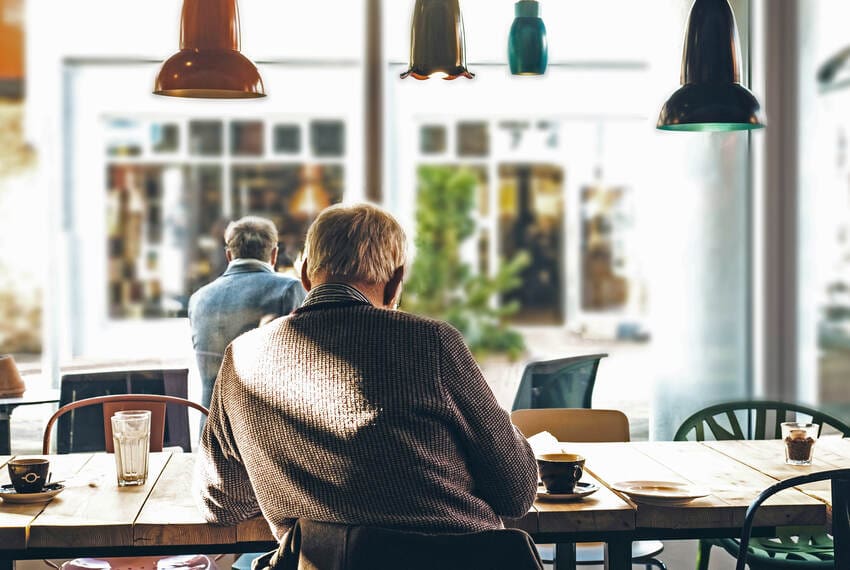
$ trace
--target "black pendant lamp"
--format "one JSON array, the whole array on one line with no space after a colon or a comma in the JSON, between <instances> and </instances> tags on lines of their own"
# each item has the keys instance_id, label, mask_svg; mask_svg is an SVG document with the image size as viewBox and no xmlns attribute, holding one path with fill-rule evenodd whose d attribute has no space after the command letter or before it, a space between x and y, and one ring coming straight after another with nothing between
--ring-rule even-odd
<instances>
[{"instance_id":1,"label":"black pendant lamp","mask_svg":"<svg viewBox=\"0 0 850 570\"><path fill-rule=\"evenodd\" d=\"M154 93L158 95L191 98L256 98L265 96L263 82L255 65L240 52L240 33L237 4L236 0L184 0L182 12L180 51L164 62L156 81Z\"/></svg>"},{"instance_id":2,"label":"black pendant lamp","mask_svg":"<svg viewBox=\"0 0 850 570\"><path fill-rule=\"evenodd\" d=\"M409 70L401 74L401 79L410 76L420 80L429 79L432 75L441 74L447 81L460 77L473 78L474 74L468 71L466 64L464 28L459 4L459 0L416 0L412 21L410 60Z\"/></svg>"},{"instance_id":3,"label":"black pendant lamp","mask_svg":"<svg viewBox=\"0 0 850 570\"><path fill-rule=\"evenodd\" d=\"M759 100L741 84L740 51L737 27L733 11L727 0L695 0L690 14L684 49L681 76L682 87L671 96L662 108L657 125L657 129L673 131L697 131L718 132L760 129L766 125Z\"/></svg>"}]
</instances>

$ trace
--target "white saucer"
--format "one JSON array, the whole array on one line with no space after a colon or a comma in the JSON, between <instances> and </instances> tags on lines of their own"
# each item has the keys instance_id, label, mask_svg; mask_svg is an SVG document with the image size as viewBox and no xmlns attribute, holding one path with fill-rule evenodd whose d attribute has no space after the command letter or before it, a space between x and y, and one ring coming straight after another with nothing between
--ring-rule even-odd
<instances>
[{"instance_id":1,"label":"white saucer","mask_svg":"<svg viewBox=\"0 0 850 570\"><path fill-rule=\"evenodd\" d=\"M0 488L0 497L4 502L9 503L21 504L28 503L43 503L51 500L65 489L64 485L56 483L46 485L45 490L35 493L17 493L11 485L5 485Z\"/></svg>"},{"instance_id":2,"label":"white saucer","mask_svg":"<svg viewBox=\"0 0 850 570\"><path fill-rule=\"evenodd\" d=\"M537 494L537 498L544 501L563 501L578 500L594 493L599 489L598 485L592 483L579 481L576 485L573 493L565 493L561 494L548 492L542 485L538 487Z\"/></svg>"},{"instance_id":3,"label":"white saucer","mask_svg":"<svg viewBox=\"0 0 850 570\"><path fill-rule=\"evenodd\" d=\"M702 497L708 496L710 493L706 490L694 487L689 484L681 482L641 480L642 481L624 481L613 484L612 489L625 494L635 502L658 506L680 506Z\"/></svg>"}]
</instances>

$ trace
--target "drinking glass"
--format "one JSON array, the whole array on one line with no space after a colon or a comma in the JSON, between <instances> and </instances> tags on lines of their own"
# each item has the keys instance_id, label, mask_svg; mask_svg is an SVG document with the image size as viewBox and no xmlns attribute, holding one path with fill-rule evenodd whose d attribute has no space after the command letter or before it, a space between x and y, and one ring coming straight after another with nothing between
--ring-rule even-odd
<instances>
[{"instance_id":1,"label":"drinking glass","mask_svg":"<svg viewBox=\"0 0 850 570\"><path fill-rule=\"evenodd\" d=\"M150 430L151 412L144 410L119 411L111 417L118 486L128 486L145 485L148 473L148 462L150 443Z\"/></svg>"},{"instance_id":2,"label":"drinking glass","mask_svg":"<svg viewBox=\"0 0 850 570\"><path fill-rule=\"evenodd\" d=\"M819 424L795 422L784 422L781 425L783 439L785 443L785 449L786 463L793 465L810 465L812 462L813 448L819 433Z\"/></svg>"}]
</instances>

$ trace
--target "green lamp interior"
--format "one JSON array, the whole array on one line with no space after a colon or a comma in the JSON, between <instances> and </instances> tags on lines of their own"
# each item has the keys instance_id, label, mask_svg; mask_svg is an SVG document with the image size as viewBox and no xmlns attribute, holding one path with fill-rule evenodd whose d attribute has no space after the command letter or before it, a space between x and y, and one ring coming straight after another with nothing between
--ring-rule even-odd
<instances>
[{"instance_id":1,"label":"green lamp interior","mask_svg":"<svg viewBox=\"0 0 850 570\"><path fill-rule=\"evenodd\" d=\"M661 125L657 127L659 130L683 132L721 132L744 131L756 130L764 128L764 124L738 123L692 123L688 124L677 124Z\"/></svg>"}]
</instances>

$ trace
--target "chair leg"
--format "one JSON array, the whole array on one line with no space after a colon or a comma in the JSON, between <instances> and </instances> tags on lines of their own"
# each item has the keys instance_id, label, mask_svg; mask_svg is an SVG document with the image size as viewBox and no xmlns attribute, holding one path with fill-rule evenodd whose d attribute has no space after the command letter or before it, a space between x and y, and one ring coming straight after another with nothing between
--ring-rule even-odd
<instances>
[{"instance_id":1,"label":"chair leg","mask_svg":"<svg viewBox=\"0 0 850 570\"><path fill-rule=\"evenodd\" d=\"M653 558L646 561L646 570L650 570L657 567L660 570L667 570L667 568L663 561Z\"/></svg>"},{"instance_id":2,"label":"chair leg","mask_svg":"<svg viewBox=\"0 0 850 570\"><path fill-rule=\"evenodd\" d=\"M697 570L708 570L709 565L710 551L713 545L708 541L704 540L700 540L697 554L696 565Z\"/></svg>"},{"instance_id":3,"label":"chair leg","mask_svg":"<svg viewBox=\"0 0 850 570\"><path fill-rule=\"evenodd\" d=\"M576 566L576 547L575 543L557 543L555 546L555 556L552 564L553 570L573 570Z\"/></svg>"}]
</instances>

